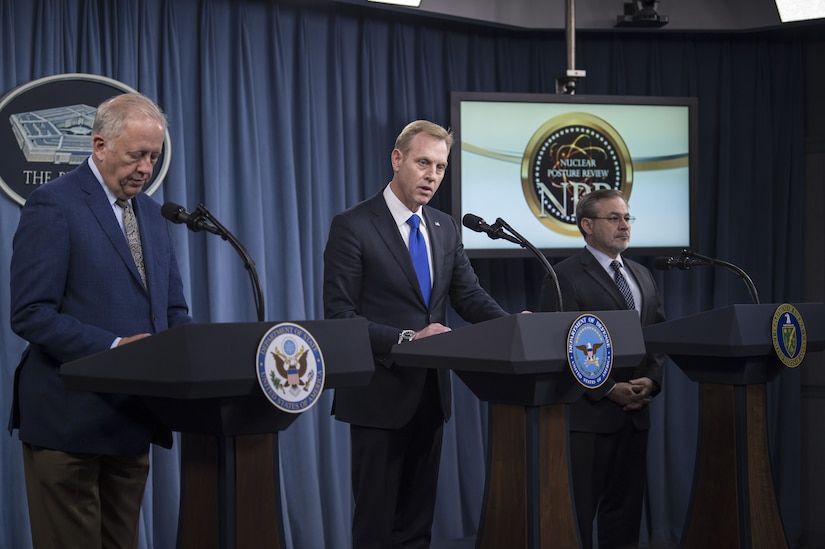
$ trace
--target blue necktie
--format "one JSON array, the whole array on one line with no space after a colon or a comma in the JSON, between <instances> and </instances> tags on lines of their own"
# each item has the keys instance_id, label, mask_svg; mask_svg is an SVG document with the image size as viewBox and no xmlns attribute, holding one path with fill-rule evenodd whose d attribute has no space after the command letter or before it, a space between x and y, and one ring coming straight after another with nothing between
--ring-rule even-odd
<instances>
[{"instance_id":1,"label":"blue necktie","mask_svg":"<svg viewBox=\"0 0 825 549\"><path fill-rule=\"evenodd\" d=\"M409 249L412 260L420 285L425 303L429 306L429 301L431 290L431 285L428 254L425 241L419 227L421 220L417 214L413 214L407 221L411 228L409 243Z\"/></svg>"},{"instance_id":2,"label":"blue necktie","mask_svg":"<svg viewBox=\"0 0 825 549\"><path fill-rule=\"evenodd\" d=\"M627 308L631 310L635 310L635 302L631 290L627 281L621 272L621 266L619 262L615 260L612 260L611 265L615 272L615 280L620 292L623 296L627 305Z\"/></svg>"}]
</instances>

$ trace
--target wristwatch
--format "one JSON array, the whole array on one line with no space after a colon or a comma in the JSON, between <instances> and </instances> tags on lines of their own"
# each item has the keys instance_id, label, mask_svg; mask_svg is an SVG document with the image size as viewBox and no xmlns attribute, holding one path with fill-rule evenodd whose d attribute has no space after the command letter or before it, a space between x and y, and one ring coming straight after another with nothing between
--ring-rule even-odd
<instances>
[{"instance_id":1,"label":"wristwatch","mask_svg":"<svg viewBox=\"0 0 825 549\"><path fill-rule=\"evenodd\" d=\"M398 340L398 344L412 341L415 337L416 333L414 330L407 329L400 332Z\"/></svg>"}]
</instances>

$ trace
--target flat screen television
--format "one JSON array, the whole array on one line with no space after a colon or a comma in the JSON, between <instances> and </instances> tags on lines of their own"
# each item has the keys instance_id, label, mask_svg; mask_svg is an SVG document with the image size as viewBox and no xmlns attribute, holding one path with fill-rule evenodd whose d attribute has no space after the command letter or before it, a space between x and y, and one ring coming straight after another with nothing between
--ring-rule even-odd
<instances>
[{"instance_id":1,"label":"flat screen television","mask_svg":"<svg viewBox=\"0 0 825 549\"><path fill-rule=\"evenodd\" d=\"M492 225L500 218L548 257L563 257L581 249L584 243L576 225L575 207L579 197L600 187L620 189L628 199L630 214L635 217L628 255L673 254L697 244L696 195L698 171L697 98L673 97L599 96L466 92L451 93L451 124L455 137L450 159L453 214L459 222L470 212ZM519 257L530 253L519 245L462 227L463 243L470 257Z\"/></svg>"}]
</instances>

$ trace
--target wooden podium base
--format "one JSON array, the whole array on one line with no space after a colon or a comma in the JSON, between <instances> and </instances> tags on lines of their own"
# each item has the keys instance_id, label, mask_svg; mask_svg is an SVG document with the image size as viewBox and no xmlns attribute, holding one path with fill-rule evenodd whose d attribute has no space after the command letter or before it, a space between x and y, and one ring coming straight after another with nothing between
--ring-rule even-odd
<instances>
[{"instance_id":1,"label":"wooden podium base","mask_svg":"<svg viewBox=\"0 0 825 549\"><path fill-rule=\"evenodd\" d=\"M181 433L182 487L177 548L182 549L278 549L285 547L280 509L280 494L277 433L239 436L218 436Z\"/></svg>"},{"instance_id":2,"label":"wooden podium base","mask_svg":"<svg viewBox=\"0 0 825 549\"><path fill-rule=\"evenodd\" d=\"M788 547L777 504L771 470L766 427L766 384L728 385L701 383L700 438L695 471L692 501L682 542L684 549L715 547L769 549L779 549Z\"/></svg>"},{"instance_id":3,"label":"wooden podium base","mask_svg":"<svg viewBox=\"0 0 825 549\"><path fill-rule=\"evenodd\" d=\"M489 443L485 497L476 545L477 549L521 548L538 549L576 549L580 548L570 487L566 416L567 404L529 406L489 403Z\"/></svg>"}]
</instances>

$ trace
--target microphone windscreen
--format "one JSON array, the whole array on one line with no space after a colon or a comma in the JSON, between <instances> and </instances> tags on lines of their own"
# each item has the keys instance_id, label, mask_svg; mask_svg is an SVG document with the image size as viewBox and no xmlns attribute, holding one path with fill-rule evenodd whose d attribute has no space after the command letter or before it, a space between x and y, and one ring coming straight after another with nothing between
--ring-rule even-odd
<instances>
[{"instance_id":1,"label":"microphone windscreen","mask_svg":"<svg viewBox=\"0 0 825 549\"><path fill-rule=\"evenodd\" d=\"M181 214L186 212L185 208L175 203L171 202L165 202L161 207L161 213L164 218L175 223L182 223L183 221Z\"/></svg>"},{"instance_id":2,"label":"microphone windscreen","mask_svg":"<svg viewBox=\"0 0 825 549\"><path fill-rule=\"evenodd\" d=\"M466 227L476 232L483 232L481 227L484 222L482 218L478 216L471 213L468 213L463 216L462 220L462 224Z\"/></svg>"}]
</instances>

